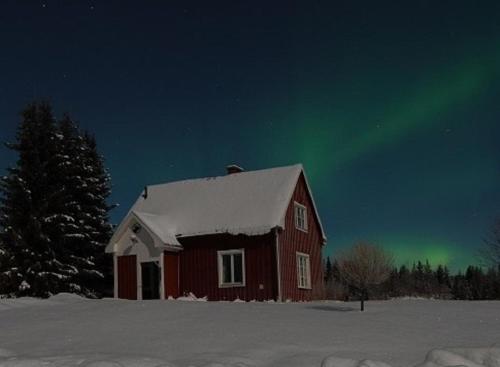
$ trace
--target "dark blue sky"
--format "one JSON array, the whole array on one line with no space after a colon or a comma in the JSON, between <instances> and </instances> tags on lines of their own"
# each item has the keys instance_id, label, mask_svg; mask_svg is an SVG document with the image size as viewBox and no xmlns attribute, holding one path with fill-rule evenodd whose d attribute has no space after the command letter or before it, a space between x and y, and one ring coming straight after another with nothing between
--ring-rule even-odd
<instances>
[{"instance_id":1,"label":"dark blue sky","mask_svg":"<svg viewBox=\"0 0 500 367\"><path fill-rule=\"evenodd\" d=\"M114 198L122 206L113 212L113 221L119 221L145 184L224 173L224 165L236 162L249 170L301 162L305 165L329 240L327 254L360 239L373 240L394 250L400 262L416 258L445 262L454 268L476 261L474 255L495 218L500 217L500 2L445 1L383 2L364 1L242 2L84 1L10 1L3 1L0 16L0 140L12 140L22 107L34 99L50 99L58 115L67 111L96 136L113 178ZM13 163L16 157L3 147L0 151L0 171Z\"/></svg>"}]
</instances>

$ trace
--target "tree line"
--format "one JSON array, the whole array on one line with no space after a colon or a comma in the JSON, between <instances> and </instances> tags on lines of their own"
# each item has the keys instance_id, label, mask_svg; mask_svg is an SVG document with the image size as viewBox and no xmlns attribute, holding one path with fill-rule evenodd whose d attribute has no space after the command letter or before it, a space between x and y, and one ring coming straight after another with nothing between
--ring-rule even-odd
<instances>
[{"instance_id":1,"label":"tree line","mask_svg":"<svg viewBox=\"0 0 500 367\"><path fill-rule=\"evenodd\" d=\"M487 268L471 265L466 268L465 272L460 271L452 275L446 265L439 265L432 267L428 261L417 261L410 266L404 265L390 269L382 281L367 288L366 299L387 299L395 297L420 297L442 299L471 300L491 300L500 299L500 265ZM337 259L332 260L328 256L324 266L324 276L326 295L329 299L345 300L360 299L360 292L345 275L345 271Z\"/></svg>"},{"instance_id":2,"label":"tree line","mask_svg":"<svg viewBox=\"0 0 500 367\"><path fill-rule=\"evenodd\" d=\"M31 103L24 109L14 142L6 145L18 154L17 161L0 180L0 296L26 296L47 297L58 292L73 292L89 297L98 297L110 287L111 264L104 254L104 246L109 239L112 231L108 214L112 207L107 204L111 189L110 177L105 167L103 158L98 152L95 138L89 132L82 130L72 118L67 114L56 120L49 103Z\"/></svg>"}]
</instances>

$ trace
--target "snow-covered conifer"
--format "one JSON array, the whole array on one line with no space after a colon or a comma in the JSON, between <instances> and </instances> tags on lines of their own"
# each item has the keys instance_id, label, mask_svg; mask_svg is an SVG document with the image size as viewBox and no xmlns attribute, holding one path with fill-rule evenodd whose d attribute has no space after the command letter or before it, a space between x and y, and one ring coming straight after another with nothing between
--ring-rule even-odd
<instances>
[{"instance_id":1,"label":"snow-covered conifer","mask_svg":"<svg viewBox=\"0 0 500 367\"><path fill-rule=\"evenodd\" d=\"M18 130L15 143L8 146L19 154L19 158L15 166L8 169L8 174L1 179L0 237L5 249L0 271L1 276L2 294L45 296L65 289L64 285L68 278L66 271L58 258L59 248L51 234L51 228L45 220L55 214L54 199L59 193L57 173L57 146L55 142L57 133L56 126L50 106L46 103L32 103L22 113L23 118Z\"/></svg>"},{"instance_id":2,"label":"snow-covered conifer","mask_svg":"<svg viewBox=\"0 0 500 367\"><path fill-rule=\"evenodd\" d=\"M41 296L45 297L58 292L73 292L92 297L100 293L105 283L103 279L110 271L104 256L104 245L112 234L108 214L110 207L105 203L110 194L110 179L104 167L103 159L97 152L95 141L90 135L82 132L68 115L56 123L48 103L33 103L26 108L14 143L8 146L20 155L17 162L0 181L0 286L0 294Z\"/></svg>"}]
</instances>

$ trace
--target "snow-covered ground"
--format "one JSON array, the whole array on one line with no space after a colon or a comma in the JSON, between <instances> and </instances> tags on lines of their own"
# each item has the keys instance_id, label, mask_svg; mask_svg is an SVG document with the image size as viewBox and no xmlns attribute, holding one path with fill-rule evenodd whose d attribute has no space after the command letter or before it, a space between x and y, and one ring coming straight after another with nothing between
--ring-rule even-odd
<instances>
[{"instance_id":1,"label":"snow-covered ground","mask_svg":"<svg viewBox=\"0 0 500 367\"><path fill-rule=\"evenodd\" d=\"M368 302L365 313L358 312L358 303L319 302L315 303L274 303L155 301L89 300L70 295L59 295L47 300L26 299L0 300L0 367L48 366L91 366L96 367L127 366L175 366L246 367L250 366L303 367L383 367L387 364L398 367L422 364L426 367L458 365L500 367L500 302L473 302L418 300L397 300L382 302Z\"/></svg>"}]
</instances>

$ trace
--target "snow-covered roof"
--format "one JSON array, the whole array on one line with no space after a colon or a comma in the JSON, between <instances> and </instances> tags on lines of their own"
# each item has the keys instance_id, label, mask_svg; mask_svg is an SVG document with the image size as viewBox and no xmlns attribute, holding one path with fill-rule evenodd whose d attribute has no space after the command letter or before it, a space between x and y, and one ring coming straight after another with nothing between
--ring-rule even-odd
<instances>
[{"instance_id":1,"label":"snow-covered roof","mask_svg":"<svg viewBox=\"0 0 500 367\"><path fill-rule=\"evenodd\" d=\"M139 222L140 222L154 234L159 238L162 243L167 244L173 246L181 246L177 240L173 231L166 224L168 223L168 219L163 216L140 212L136 211L132 211L131 214L133 214Z\"/></svg>"},{"instance_id":2,"label":"snow-covered roof","mask_svg":"<svg viewBox=\"0 0 500 367\"><path fill-rule=\"evenodd\" d=\"M186 180L157 185L147 186L147 196L140 195L127 216L117 230L114 237L120 232L120 228L130 216L135 216L166 244L178 246L176 238L201 235L221 233L256 235L268 233L274 228L279 227L284 228L285 214L299 177L303 170L302 164L297 165L237 173L223 176ZM113 237L109 246L115 241Z\"/></svg>"}]
</instances>

